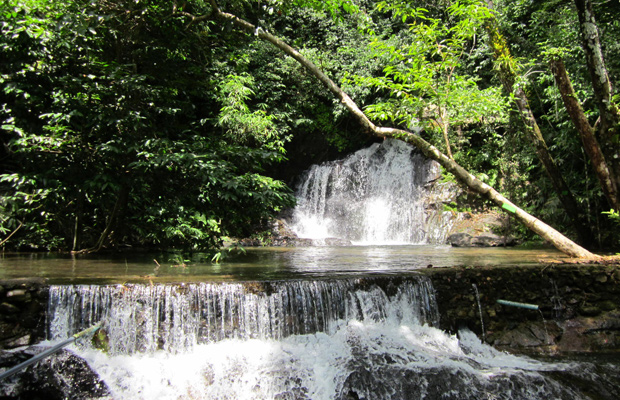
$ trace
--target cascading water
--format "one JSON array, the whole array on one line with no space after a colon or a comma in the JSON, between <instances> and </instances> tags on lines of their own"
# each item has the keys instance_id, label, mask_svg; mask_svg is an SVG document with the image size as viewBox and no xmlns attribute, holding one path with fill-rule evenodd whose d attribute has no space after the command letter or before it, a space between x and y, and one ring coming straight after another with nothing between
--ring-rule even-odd
<instances>
[{"instance_id":1,"label":"cascading water","mask_svg":"<svg viewBox=\"0 0 620 400\"><path fill-rule=\"evenodd\" d=\"M100 319L105 321L110 350L106 353L86 345L74 349L103 379L115 399L357 399L449 399L494 398L498 399L581 398L579 394L545 377L545 371L571 368L567 365L547 364L502 353L482 344L472 333L465 331L458 338L433 327L438 319L432 286L426 278L412 276L403 278L378 277L301 281L168 285L54 286L50 292L49 322L51 339L63 338Z\"/></svg>"},{"instance_id":2,"label":"cascading water","mask_svg":"<svg viewBox=\"0 0 620 400\"><path fill-rule=\"evenodd\" d=\"M430 195L427 185L438 177L439 165L416 152L413 147L401 141L389 139L359 151L342 160L313 166L303 177L297 191L298 204L294 211L292 227L299 237L315 239L337 238L348 240L355 244L401 244L444 243L452 214L426 209L426 202Z\"/></svg>"},{"instance_id":3,"label":"cascading water","mask_svg":"<svg viewBox=\"0 0 620 400\"><path fill-rule=\"evenodd\" d=\"M430 281L419 278L400 285L390 297L375 283L378 278L363 279L233 283L222 284L202 283L176 285L54 286L50 289L50 304L48 312L51 338L62 338L102 320L106 322L110 353L116 354L130 354L161 349L174 352L190 349L199 344L216 342L228 339L281 339L292 335L311 334L318 332L332 333L340 321L395 319L437 324L438 316Z\"/></svg>"}]
</instances>

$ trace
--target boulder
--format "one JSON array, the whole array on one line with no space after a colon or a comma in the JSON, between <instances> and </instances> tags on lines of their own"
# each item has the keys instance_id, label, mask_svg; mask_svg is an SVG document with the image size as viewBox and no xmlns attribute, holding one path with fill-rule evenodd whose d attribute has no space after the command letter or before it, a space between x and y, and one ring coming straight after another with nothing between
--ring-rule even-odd
<instances>
[{"instance_id":1,"label":"boulder","mask_svg":"<svg viewBox=\"0 0 620 400\"><path fill-rule=\"evenodd\" d=\"M513 246L518 243L514 237L501 233L507 231L510 223L508 216L493 211L489 211L479 214L463 213L463 217L458 220L451 229L447 238L447 242L455 247L488 247Z\"/></svg>"},{"instance_id":2,"label":"boulder","mask_svg":"<svg viewBox=\"0 0 620 400\"><path fill-rule=\"evenodd\" d=\"M6 378L0 388L0 399L43 399L47 400L64 399L95 399L110 398L110 392L106 385L89 366L86 361L67 350L62 350L18 372L14 375ZM33 347L25 350L0 352L0 368L7 369L27 360L46 348Z\"/></svg>"},{"instance_id":3,"label":"boulder","mask_svg":"<svg viewBox=\"0 0 620 400\"><path fill-rule=\"evenodd\" d=\"M456 233L448 236L447 240L449 244L455 247L490 247L509 246L513 246L516 244L516 240L512 237L501 236L491 233L486 233L474 236L468 233Z\"/></svg>"}]
</instances>

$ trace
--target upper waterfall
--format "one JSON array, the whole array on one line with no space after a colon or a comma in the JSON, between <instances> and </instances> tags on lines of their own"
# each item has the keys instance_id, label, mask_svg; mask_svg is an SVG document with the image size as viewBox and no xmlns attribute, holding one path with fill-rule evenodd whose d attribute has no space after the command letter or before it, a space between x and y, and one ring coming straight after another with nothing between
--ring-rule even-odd
<instances>
[{"instance_id":1,"label":"upper waterfall","mask_svg":"<svg viewBox=\"0 0 620 400\"><path fill-rule=\"evenodd\" d=\"M443 214L440 209L438 219L435 210L428 210L426 206L429 193L428 184L439 177L440 169L437 163L426 158L405 142L391 138L349 155L346 159L312 166L303 176L297 191L298 204L293 213L292 228L299 237L317 239L333 237L348 240L355 244L409 244L442 243L446 235L436 232L437 228L444 230Z\"/></svg>"}]
</instances>

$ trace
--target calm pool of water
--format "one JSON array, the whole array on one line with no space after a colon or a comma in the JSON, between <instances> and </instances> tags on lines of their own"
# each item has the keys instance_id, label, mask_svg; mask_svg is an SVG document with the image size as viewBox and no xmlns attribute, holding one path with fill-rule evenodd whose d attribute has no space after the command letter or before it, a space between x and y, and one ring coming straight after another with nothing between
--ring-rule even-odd
<instances>
[{"instance_id":1,"label":"calm pool of water","mask_svg":"<svg viewBox=\"0 0 620 400\"><path fill-rule=\"evenodd\" d=\"M242 252L225 252L219 263L213 263L208 255L198 254L185 258L172 254L79 255L79 256L33 253L0 253L0 279L31 277L41 277L49 279L50 283L94 283L159 282L232 281L298 279L379 274L407 274L421 268L434 267L537 264L546 259L560 259L566 256L555 250L536 250L505 248L455 248L448 246L413 246L355 246L345 247L249 248Z\"/></svg>"}]
</instances>

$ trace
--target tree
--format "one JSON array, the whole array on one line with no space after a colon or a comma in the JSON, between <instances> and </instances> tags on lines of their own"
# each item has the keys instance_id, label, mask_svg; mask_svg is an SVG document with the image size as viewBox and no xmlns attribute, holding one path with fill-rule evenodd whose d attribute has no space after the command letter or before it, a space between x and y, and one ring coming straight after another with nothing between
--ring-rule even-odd
<instances>
[{"instance_id":1,"label":"tree","mask_svg":"<svg viewBox=\"0 0 620 400\"><path fill-rule=\"evenodd\" d=\"M256 35L260 39L267 41L297 61L328 88L357 119L362 127L377 137L392 137L407 141L415 146L428 157L438 162L468 188L506 210L530 229L553 244L558 249L574 257L583 257L594 258L598 257L584 249L562 235L557 231L516 206L494 189L478 179L418 135L402 129L383 127L376 126L344 91L315 65L293 48L275 36L254 25L232 14L222 11L214 0L210 0L211 8L211 13L200 16L190 16L192 23L213 19L230 22L250 34ZM311 3L316 5L316 1Z\"/></svg>"},{"instance_id":2,"label":"tree","mask_svg":"<svg viewBox=\"0 0 620 400\"><path fill-rule=\"evenodd\" d=\"M285 184L264 174L265 168L284 159L281 136L268 113L243 104L247 96L230 105L221 95L226 90L213 78L217 56L207 44L212 38L207 25L199 30L185 30L184 20L170 16L169 2L163 0L106 2L72 1L64 3L43 0L12 5L4 1L1 6L0 71L3 87L0 96L1 137L6 153L0 173L0 215L2 236L24 224L10 240L17 247L91 251L122 245L192 250L217 248L223 236L242 236L295 201ZM226 107L247 107L246 117L262 123L262 131L245 132L242 121L226 121ZM251 97L251 81L236 87Z\"/></svg>"},{"instance_id":3,"label":"tree","mask_svg":"<svg viewBox=\"0 0 620 400\"><path fill-rule=\"evenodd\" d=\"M602 189L611 207L615 209L620 209L620 200L618 193L617 180L613 178L607 162L594 132L594 128L591 126L574 90L560 54L555 53L549 55L549 64L563 101L569 115L582 140L583 147L592 163L593 167Z\"/></svg>"},{"instance_id":4,"label":"tree","mask_svg":"<svg viewBox=\"0 0 620 400\"><path fill-rule=\"evenodd\" d=\"M599 93L605 93L604 88L596 88L586 65L588 59L584 45L579 13L573 0L553 0L542 2L497 2L497 18L515 54L528 69L526 82L532 108L565 178L594 231L599 245L606 246L617 245L619 238L610 220L600 217L601 213L611 207L617 210L617 182L611 162L616 145L605 144L601 133L600 102L596 100ZM602 80L609 82L618 77L617 58L618 19L620 8L613 2L593 3L592 17L595 12L601 19L600 32L593 21L589 26L593 27L599 44L594 46L601 62L604 50L610 70L608 75L604 62ZM554 211L554 200L549 198L545 212L554 220L561 221L562 215ZM544 187L544 181L537 184Z\"/></svg>"},{"instance_id":5,"label":"tree","mask_svg":"<svg viewBox=\"0 0 620 400\"><path fill-rule=\"evenodd\" d=\"M491 86L485 89L480 89L474 77L464 72L463 61L468 55L468 46L474 40L481 21L486 15L483 8L457 3L448 7L449 17L457 20L451 25L431 16L423 8L405 8L397 2L380 2L376 8L392 14L407 24L408 28L403 36L393 35L386 38L375 37L371 45L375 52L385 63L382 76L358 77L357 81L363 85L368 85L390 93L386 100L366 106L366 113L372 118L411 128L424 129L431 132L439 132L443 137L445 153L454 160L450 132L469 124L505 119L506 103L497 87Z\"/></svg>"},{"instance_id":6,"label":"tree","mask_svg":"<svg viewBox=\"0 0 620 400\"><path fill-rule=\"evenodd\" d=\"M606 160L609 165L610 179L615 187L608 186L607 191L611 192L620 190L620 111L614 95L613 87L608 74L601 47L598 29L590 0L575 0L579 21L579 25L587 66L591 79L592 86L599 112L600 119L599 130L599 137ZM616 202L610 199L611 206L619 208Z\"/></svg>"},{"instance_id":7,"label":"tree","mask_svg":"<svg viewBox=\"0 0 620 400\"><path fill-rule=\"evenodd\" d=\"M485 26L489 40L489 45L493 52L496 61L498 74L506 92L510 94L517 109L519 116L523 123L525 133L529 143L533 146L538 157L549 177L557 195L570 218L581 241L585 245L590 245L593 239L593 235L588 224L569 187L564 180L562 172L551 154L530 106L523 82L520 82L520 67L512 55L505 38L500 31L497 20L491 13L485 21ZM492 2L488 1L490 8L493 8Z\"/></svg>"}]
</instances>

